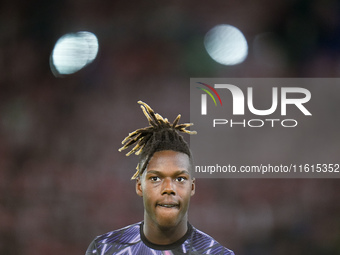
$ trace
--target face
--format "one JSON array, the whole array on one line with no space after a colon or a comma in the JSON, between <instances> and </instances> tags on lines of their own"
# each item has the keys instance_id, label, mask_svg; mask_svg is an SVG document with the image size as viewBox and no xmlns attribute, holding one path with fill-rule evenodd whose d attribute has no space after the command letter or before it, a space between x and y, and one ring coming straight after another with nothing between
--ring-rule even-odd
<instances>
[{"instance_id":1,"label":"face","mask_svg":"<svg viewBox=\"0 0 340 255\"><path fill-rule=\"evenodd\" d=\"M180 224L187 224L187 213L191 196L195 193L195 180L191 178L190 169L190 161L188 155L184 153L167 150L154 153L146 169L141 177L137 180L136 189L137 194L143 197L144 207L144 216L145 224L151 224L159 228L170 228L178 226Z\"/></svg>"}]
</instances>

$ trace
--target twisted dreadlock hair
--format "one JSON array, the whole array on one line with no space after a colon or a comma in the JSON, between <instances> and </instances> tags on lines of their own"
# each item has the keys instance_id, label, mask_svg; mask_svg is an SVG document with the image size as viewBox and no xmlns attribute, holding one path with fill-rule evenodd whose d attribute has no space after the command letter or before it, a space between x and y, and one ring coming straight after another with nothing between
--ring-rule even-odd
<instances>
[{"instance_id":1,"label":"twisted dreadlock hair","mask_svg":"<svg viewBox=\"0 0 340 255\"><path fill-rule=\"evenodd\" d=\"M167 119L156 113L145 103L141 101L138 101L142 109L144 114L148 120L150 126L136 130L128 135L122 142L123 146L118 150L120 151L124 150L131 146L135 146L125 155L128 156L134 153L141 156L136 169L138 169L131 179L135 179L143 173L154 153L158 151L171 150L184 153L188 155L191 160L192 156L188 145L179 133L180 132L190 134L196 134L196 131L190 131L185 129L194 124L190 123L178 124L181 115L179 114L172 124Z\"/></svg>"}]
</instances>

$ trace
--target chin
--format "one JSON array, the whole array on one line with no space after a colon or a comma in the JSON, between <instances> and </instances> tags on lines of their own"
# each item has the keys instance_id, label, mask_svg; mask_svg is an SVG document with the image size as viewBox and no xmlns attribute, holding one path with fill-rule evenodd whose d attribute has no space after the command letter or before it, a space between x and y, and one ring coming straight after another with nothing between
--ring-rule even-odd
<instances>
[{"instance_id":1,"label":"chin","mask_svg":"<svg viewBox=\"0 0 340 255\"><path fill-rule=\"evenodd\" d=\"M168 229L176 227L181 221L178 216L174 217L163 217L160 219L158 219L158 225L160 229Z\"/></svg>"}]
</instances>

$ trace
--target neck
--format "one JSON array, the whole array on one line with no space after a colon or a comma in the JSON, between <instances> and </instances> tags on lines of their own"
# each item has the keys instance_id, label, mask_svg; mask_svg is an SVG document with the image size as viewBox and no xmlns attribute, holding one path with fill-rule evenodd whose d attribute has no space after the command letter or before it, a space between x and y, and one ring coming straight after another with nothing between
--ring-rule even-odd
<instances>
[{"instance_id":1,"label":"neck","mask_svg":"<svg viewBox=\"0 0 340 255\"><path fill-rule=\"evenodd\" d=\"M169 227L163 227L156 224L151 220L145 217L144 220L143 232L145 236L148 240L150 242L159 245L168 245L173 243L177 241L185 235L188 229L187 217L184 217L184 218L180 223L175 226Z\"/></svg>"}]
</instances>

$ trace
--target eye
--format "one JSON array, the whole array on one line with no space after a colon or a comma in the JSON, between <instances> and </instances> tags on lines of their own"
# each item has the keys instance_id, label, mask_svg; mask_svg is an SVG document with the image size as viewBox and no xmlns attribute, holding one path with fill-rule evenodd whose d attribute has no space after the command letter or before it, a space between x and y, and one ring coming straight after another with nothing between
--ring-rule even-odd
<instances>
[{"instance_id":1,"label":"eye","mask_svg":"<svg viewBox=\"0 0 340 255\"><path fill-rule=\"evenodd\" d=\"M154 182L160 181L160 178L157 176L153 176L149 178L151 179L150 180Z\"/></svg>"},{"instance_id":2,"label":"eye","mask_svg":"<svg viewBox=\"0 0 340 255\"><path fill-rule=\"evenodd\" d=\"M183 182L188 179L185 177L178 177L177 176L176 181L181 182Z\"/></svg>"}]
</instances>

